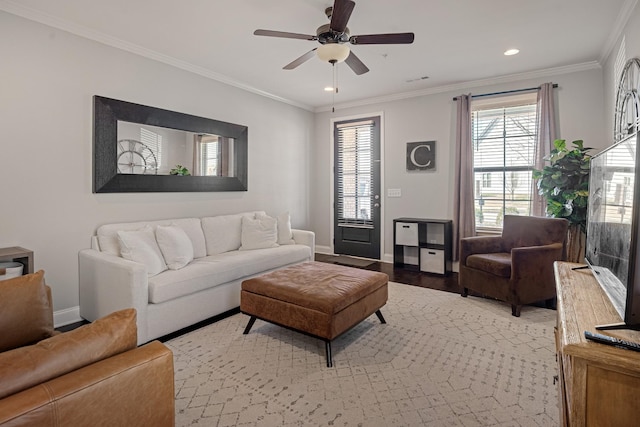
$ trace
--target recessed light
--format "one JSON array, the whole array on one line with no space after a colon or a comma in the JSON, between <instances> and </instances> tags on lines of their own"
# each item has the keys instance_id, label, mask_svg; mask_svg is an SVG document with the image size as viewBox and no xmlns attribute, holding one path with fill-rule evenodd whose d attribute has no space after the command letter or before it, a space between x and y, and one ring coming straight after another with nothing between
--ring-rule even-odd
<instances>
[{"instance_id":1,"label":"recessed light","mask_svg":"<svg viewBox=\"0 0 640 427\"><path fill-rule=\"evenodd\" d=\"M333 92L334 88L329 86L328 86L324 88L324 91L329 92Z\"/></svg>"},{"instance_id":2,"label":"recessed light","mask_svg":"<svg viewBox=\"0 0 640 427\"><path fill-rule=\"evenodd\" d=\"M515 55L519 53L519 49L518 49L512 48L514 49L509 49L504 52L505 57L506 56L510 56Z\"/></svg>"}]
</instances>

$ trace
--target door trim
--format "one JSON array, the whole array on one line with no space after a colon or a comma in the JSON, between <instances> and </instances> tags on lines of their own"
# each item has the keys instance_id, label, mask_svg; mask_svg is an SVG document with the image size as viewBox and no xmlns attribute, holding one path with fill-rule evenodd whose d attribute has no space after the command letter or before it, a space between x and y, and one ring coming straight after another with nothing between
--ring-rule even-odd
<instances>
[{"instance_id":1,"label":"door trim","mask_svg":"<svg viewBox=\"0 0 640 427\"><path fill-rule=\"evenodd\" d=\"M335 123L345 121L363 119L375 116L380 116L380 195L382 206L380 210L380 248L379 261L383 263L385 252L385 222L386 200L385 173L385 131L384 114L381 110L380 112L365 113L356 115L337 117L330 118L329 134L330 132L330 151L329 149L330 162L329 187L330 191L329 216L330 220L330 249L332 254L335 254L334 245L334 241L335 235L334 231L335 227L334 214L335 194L334 181L335 170L334 153L335 140L334 139L334 131Z\"/></svg>"}]
</instances>

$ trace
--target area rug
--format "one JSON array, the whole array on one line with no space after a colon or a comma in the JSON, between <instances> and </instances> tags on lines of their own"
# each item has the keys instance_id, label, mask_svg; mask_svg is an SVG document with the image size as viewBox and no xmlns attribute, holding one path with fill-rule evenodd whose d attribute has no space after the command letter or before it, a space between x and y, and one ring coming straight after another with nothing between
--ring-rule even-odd
<instances>
[{"instance_id":1,"label":"area rug","mask_svg":"<svg viewBox=\"0 0 640 427\"><path fill-rule=\"evenodd\" d=\"M176 426L235 426L557 426L559 413L553 376L557 374L554 351L555 310L524 306L520 318L512 317L510 307L500 302L400 284L389 283L389 302L381 309L388 323L382 325L374 315L333 342L334 368L326 367L324 342L259 320L248 335L242 335L249 316L238 314L166 342L175 354Z\"/></svg>"}]
</instances>

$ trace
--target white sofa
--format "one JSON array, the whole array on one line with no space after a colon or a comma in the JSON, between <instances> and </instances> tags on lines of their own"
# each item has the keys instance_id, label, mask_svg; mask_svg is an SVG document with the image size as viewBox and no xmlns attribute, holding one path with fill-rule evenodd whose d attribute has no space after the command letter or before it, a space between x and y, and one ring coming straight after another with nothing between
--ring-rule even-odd
<instances>
[{"instance_id":1,"label":"white sofa","mask_svg":"<svg viewBox=\"0 0 640 427\"><path fill-rule=\"evenodd\" d=\"M265 212L248 212L239 214L197 218L185 218L102 225L92 237L91 248L79 251L79 280L80 314L83 319L93 321L115 311L131 307L137 309L138 344L144 343L240 306L241 281L289 265L314 260L315 235L311 231L291 230L288 214L278 216L276 241L265 244L265 238L273 239L272 229L266 232L264 226ZM176 227L182 236L186 235L191 245L186 252L193 248L193 260L181 268L164 270L155 275L146 259L140 262L124 258L123 242L128 232L141 233L151 230L160 242L158 229L176 231ZM159 256L167 258L178 248L186 248L180 244L167 245L165 241ZM261 233L257 241L249 239L251 230L247 224L253 224L253 230ZM252 221L261 217L264 222Z\"/></svg>"}]
</instances>

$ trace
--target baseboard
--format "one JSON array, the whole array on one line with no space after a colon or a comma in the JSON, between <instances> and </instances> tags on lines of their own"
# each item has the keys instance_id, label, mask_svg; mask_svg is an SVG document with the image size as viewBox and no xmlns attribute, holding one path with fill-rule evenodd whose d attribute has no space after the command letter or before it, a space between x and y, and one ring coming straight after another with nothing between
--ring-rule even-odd
<instances>
[{"instance_id":1,"label":"baseboard","mask_svg":"<svg viewBox=\"0 0 640 427\"><path fill-rule=\"evenodd\" d=\"M328 255L333 255L333 251L332 251L331 247L327 246L322 246L316 245L315 248L315 252L318 253Z\"/></svg>"},{"instance_id":2,"label":"baseboard","mask_svg":"<svg viewBox=\"0 0 640 427\"><path fill-rule=\"evenodd\" d=\"M82 321L82 319L79 314L79 306L69 308L53 312L54 326L56 328L74 323Z\"/></svg>"}]
</instances>

